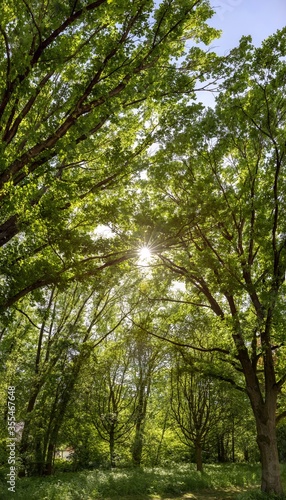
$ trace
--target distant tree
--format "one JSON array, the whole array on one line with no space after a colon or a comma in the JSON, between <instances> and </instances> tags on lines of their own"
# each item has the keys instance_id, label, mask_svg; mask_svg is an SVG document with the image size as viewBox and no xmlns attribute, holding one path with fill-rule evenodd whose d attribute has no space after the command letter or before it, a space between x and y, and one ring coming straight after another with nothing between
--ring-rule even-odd
<instances>
[{"instance_id":1,"label":"distant tree","mask_svg":"<svg viewBox=\"0 0 286 500\"><path fill-rule=\"evenodd\" d=\"M171 380L171 409L184 443L190 448L194 448L197 470L203 472L203 450L207 440L211 433L222 419L224 412L224 402L215 384L212 380L197 373L190 367L181 362L177 362L176 366L172 369Z\"/></svg>"},{"instance_id":2,"label":"distant tree","mask_svg":"<svg viewBox=\"0 0 286 500\"><path fill-rule=\"evenodd\" d=\"M133 341L133 360L134 380L136 388L137 400L134 418L135 418L134 440L132 446L132 458L134 466L140 466L142 461L143 448L144 444L145 432L146 423L148 419L148 408L150 396L152 390L153 380L155 375L154 372L158 370L158 366L160 363L160 358L159 345L155 346L148 337L141 332L137 332L137 336L133 330L130 331L132 336L136 335Z\"/></svg>"},{"instance_id":3,"label":"distant tree","mask_svg":"<svg viewBox=\"0 0 286 500\"><path fill-rule=\"evenodd\" d=\"M16 309L22 320L21 326L14 336L16 345L22 346L23 354L16 362L13 378L18 391L20 392L18 413L24 423L20 446L20 457L26 470L30 473L51 474L54 455L59 433L63 424L66 412L73 397L75 386L80 374L96 346L122 321L123 316L118 309L116 315L111 313L112 309L117 307L116 290L100 290L98 284L88 286L75 285L63 292L54 287L47 294L43 303L26 308L26 312L21 308L27 300ZM22 384L24 389L19 391Z\"/></svg>"},{"instance_id":4,"label":"distant tree","mask_svg":"<svg viewBox=\"0 0 286 500\"><path fill-rule=\"evenodd\" d=\"M118 341L109 341L107 345L99 357L91 372L90 385L90 389L86 396L86 405L89 416L101 439L107 442L109 447L109 458L111 467L116 467L117 461L117 456L116 447L121 444L128 438L134 427L135 415L137 407L137 400L138 396L134 385L134 381L131 375L131 355L129 347L125 352L122 342Z\"/></svg>"}]
</instances>

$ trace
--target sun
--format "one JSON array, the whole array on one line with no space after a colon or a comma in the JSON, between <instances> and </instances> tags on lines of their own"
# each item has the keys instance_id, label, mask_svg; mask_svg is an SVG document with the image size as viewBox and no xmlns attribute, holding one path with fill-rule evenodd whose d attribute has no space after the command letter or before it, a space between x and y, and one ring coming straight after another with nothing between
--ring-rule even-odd
<instances>
[{"instance_id":1,"label":"sun","mask_svg":"<svg viewBox=\"0 0 286 500\"><path fill-rule=\"evenodd\" d=\"M142 265L148 265L150 262L152 257L152 253L150 249L146 246L142 246L138 251L139 257L139 263Z\"/></svg>"}]
</instances>

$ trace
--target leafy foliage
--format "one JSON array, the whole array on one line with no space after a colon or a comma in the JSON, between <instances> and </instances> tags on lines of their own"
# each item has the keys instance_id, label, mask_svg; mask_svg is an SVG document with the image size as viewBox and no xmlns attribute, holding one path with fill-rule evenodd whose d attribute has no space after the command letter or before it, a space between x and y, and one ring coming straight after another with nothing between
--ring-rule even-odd
<instances>
[{"instance_id":1,"label":"leafy foliage","mask_svg":"<svg viewBox=\"0 0 286 500\"><path fill-rule=\"evenodd\" d=\"M282 493L275 425L285 418L285 275L286 271L285 166L285 81L286 29L280 30L256 49L248 36L226 57L219 58L196 47L186 48L186 41L209 43L218 33L205 22L213 14L208 1L173 0L156 3L149 0L50 2L4 0L1 5L0 44L0 128L1 140L0 195L1 212L0 227L1 355L3 388L14 384L19 394L17 415L24 427L19 439L19 454L23 462L22 473L52 474L56 446L75 445L73 466L79 468L97 462L106 463L108 443L111 466L116 466L115 448L136 465L166 461L169 449L174 448L172 458L190 460L194 449L219 459L255 456L253 447L237 436L241 425L236 417L238 402L244 410L246 394L253 411L262 466L262 491ZM196 81L208 78L220 83L215 110L194 103ZM8 395L1 389L2 420L1 439L4 444ZM167 490L179 494L185 479L178 479L174 487L172 474L164 473ZM138 248L145 244L152 254L146 266L139 261ZM147 489L130 485L129 478L121 478L127 492L135 494ZM248 441L254 442L253 426L245 409ZM187 453L177 439L178 426L188 444ZM108 479L111 492L120 493L113 474ZM98 495L93 481L91 491L83 485L86 494ZM91 440L85 452L82 445L88 434ZM65 484L62 494L72 494ZM223 406L225 426L220 425ZM241 391L236 401L233 390Z\"/></svg>"},{"instance_id":2,"label":"leafy foliage","mask_svg":"<svg viewBox=\"0 0 286 500\"><path fill-rule=\"evenodd\" d=\"M0 69L1 90L0 101L1 149L0 187L1 193L0 256L2 291L4 309L26 294L52 283L64 285L70 280L95 274L102 268L125 260L135 254L123 254L120 239L105 242L103 247L93 233L98 225L117 222L123 218L128 206L127 200L123 200L126 184L138 166L130 163L150 142L153 128L152 121L166 107L172 105L175 95L193 91L193 77L179 71L174 60L184 56L185 39L210 39L216 32L204 22L212 13L207 2L202 0L191 3L184 0L161 3L156 9L151 0L145 1L110 3L105 0L66 2L37 2L23 0L20 4L16 1L2 1L1 8L0 49L2 53Z\"/></svg>"}]
</instances>

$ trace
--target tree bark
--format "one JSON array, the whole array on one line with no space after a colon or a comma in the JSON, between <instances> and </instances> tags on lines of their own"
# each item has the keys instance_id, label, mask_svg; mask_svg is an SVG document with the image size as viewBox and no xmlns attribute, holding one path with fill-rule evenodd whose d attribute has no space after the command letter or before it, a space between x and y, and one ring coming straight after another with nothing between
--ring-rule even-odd
<instances>
[{"instance_id":1,"label":"tree bark","mask_svg":"<svg viewBox=\"0 0 286 500\"><path fill-rule=\"evenodd\" d=\"M232 439L232 461L234 464L235 460L235 420L233 415L232 420L232 437L231 435Z\"/></svg>"},{"instance_id":2,"label":"tree bark","mask_svg":"<svg viewBox=\"0 0 286 500\"><path fill-rule=\"evenodd\" d=\"M220 463L224 463L227 462L226 450L225 447L224 438L224 434L219 434L217 437L217 451L218 455L217 455L219 464Z\"/></svg>"},{"instance_id":3,"label":"tree bark","mask_svg":"<svg viewBox=\"0 0 286 500\"><path fill-rule=\"evenodd\" d=\"M168 408L165 414L164 422L162 431L160 439L157 450L156 457L154 462L154 466L158 466L159 464L161 451L164 438L167 426L168 417L169 413L169 408Z\"/></svg>"},{"instance_id":4,"label":"tree bark","mask_svg":"<svg viewBox=\"0 0 286 500\"><path fill-rule=\"evenodd\" d=\"M132 460L134 465L140 467L142 458L144 435L145 422L147 410L147 404L150 393L151 381L150 372L146 379L141 374L139 386L139 398L137 410L137 414L135 430L135 436L133 445L132 450Z\"/></svg>"},{"instance_id":5,"label":"tree bark","mask_svg":"<svg viewBox=\"0 0 286 500\"><path fill-rule=\"evenodd\" d=\"M132 449L132 457L133 465L140 467L142 459L143 443L143 433L141 427L141 422L136 424L135 435L134 441Z\"/></svg>"},{"instance_id":6,"label":"tree bark","mask_svg":"<svg viewBox=\"0 0 286 500\"><path fill-rule=\"evenodd\" d=\"M266 386L267 388L263 399L259 390L258 392L258 384L252 387L248 382L247 387L247 392L251 403L256 424L257 436L256 440L259 448L260 454L262 472L261 485L261 490L266 493L270 494L272 493L280 495L283 491L281 480L281 476L276 433L276 421L277 399L278 392L277 385L273 384L271 387L268 383Z\"/></svg>"},{"instance_id":7,"label":"tree bark","mask_svg":"<svg viewBox=\"0 0 286 500\"><path fill-rule=\"evenodd\" d=\"M110 462L111 468L115 468L116 467L115 454L115 440L114 431L114 427L113 425L110 431L109 440L110 459Z\"/></svg>"},{"instance_id":8,"label":"tree bark","mask_svg":"<svg viewBox=\"0 0 286 500\"><path fill-rule=\"evenodd\" d=\"M268 418L264 423L262 418L256 418L257 432L257 443L260 451L262 471L261 490L269 494L273 493L277 494L281 494L283 491L281 480L280 468L276 434L276 425L275 418Z\"/></svg>"},{"instance_id":9,"label":"tree bark","mask_svg":"<svg viewBox=\"0 0 286 500\"><path fill-rule=\"evenodd\" d=\"M202 454L202 450L201 443L195 443L195 453L196 463L197 471L202 472L203 472L203 467Z\"/></svg>"},{"instance_id":10,"label":"tree bark","mask_svg":"<svg viewBox=\"0 0 286 500\"><path fill-rule=\"evenodd\" d=\"M267 318L265 330L261 335L261 343L264 348L263 358L264 376L263 389L257 371L257 360L250 360L244 340L239 332L233 335L234 340L238 351L238 355L243 371L246 383L246 389L252 408L256 423L257 437L257 442L260 453L262 471L261 490L269 494L273 493L279 495L283 492L280 469L276 432L276 421L277 399L279 389L279 385L276 381L273 358L269 335L270 323Z\"/></svg>"},{"instance_id":11,"label":"tree bark","mask_svg":"<svg viewBox=\"0 0 286 500\"><path fill-rule=\"evenodd\" d=\"M45 467L44 474L48 476L51 476L53 473L53 466L55 451L55 444L51 443L49 443L48 450Z\"/></svg>"}]
</instances>

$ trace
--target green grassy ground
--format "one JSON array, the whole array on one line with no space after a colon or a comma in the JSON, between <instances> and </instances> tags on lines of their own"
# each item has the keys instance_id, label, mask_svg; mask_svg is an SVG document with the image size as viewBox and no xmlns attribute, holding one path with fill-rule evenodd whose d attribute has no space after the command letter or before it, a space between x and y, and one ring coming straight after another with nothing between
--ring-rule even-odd
<instances>
[{"instance_id":1,"label":"green grassy ground","mask_svg":"<svg viewBox=\"0 0 286 500\"><path fill-rule=\"evenodd\" d=\"M178 465L168 468L145 469L140 471L120 469L112 471L95 470L72 473L60 473L50 478L25 478L17 480L15 493L8 493L5 477L1 479L0 498L4 500L11 498L18 500L165 500L229 500L233 499L244 500L253 500L265 498L253 492L259 488L260 470L259 465L241 464L233 464L219 465L207 465L203 474L197 472L193 465ZM286 467L283 467L283 474L286 490Z\"/></svg>"}]
</instances>

